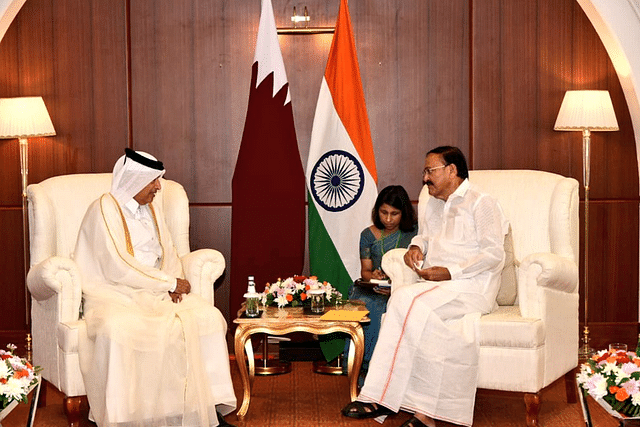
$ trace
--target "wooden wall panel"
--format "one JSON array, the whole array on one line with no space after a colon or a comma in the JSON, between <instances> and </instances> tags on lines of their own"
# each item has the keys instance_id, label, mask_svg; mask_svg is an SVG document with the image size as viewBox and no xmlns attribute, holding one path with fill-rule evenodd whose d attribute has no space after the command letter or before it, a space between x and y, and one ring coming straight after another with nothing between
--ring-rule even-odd
<instances>
[{"instance_id":1,"label":"wooden wall panel","mask_svg":"<svg viewBox=\"0 0 640 427\"><path fill-rule=\"evenodd\" d=\"M190 244L192 250L207 248L215 249L221 252L225 259L227 267L225 274L216 282L214 289L214 297L216 305L227 319L231 319L235 318L235 313L230 313L228 301L230 292L229 287L229 270L231 251L230 239L228 238L231 227L231 207L227 206L192 206L190 209L191 220L190 235Z\"/></svg>"},{"instance_id":2,"label":"wooden wall panel","mask_svg":"<svg viewBox=\"0 0 640 427\"><path fill-rule=\"evenodd\" d=\"M535 146L537 150L536 167L543 170L553 171L562 175L576 177L581 176L582 170L580 136L577 141L575 132L559 132L553 130L559 109L566 90L572 81L573 65L568 59L572 57L572 30L575 24L573 17L579 7L578 2L539 2L537 35L539 50L536 54L538 59L537 72L539 89L536 95L536 101L538 105L538 123L536 131L538 138Z\"/></svg>"},{"instance_id":3,"label":"wooden wall panel","mask_svg":"<svg viewBox=\"0 0 640 427\"><path fill-rule=\"evenodd\" d=\"M590 266L588 289L589 290L589 322L629 322L638 320L638 272L637 261L639 256L637 240L638 232L638 201L597 201L590 203L589 262Z\"/></svg>"},{"instance_id":4,"label":"wooden wall panel","mask_svg":"<svg viewBox=\"0 0 640 427\"><path fill-rule=\"evenodd\" d=\"M445 143L460 146L474 169L530 168L551 171L582 180L581 142L579 133L551 130L566 89L598 88L610 90L621 131L593 134L592 204L591 236L598 236L601 246L592 245L590 275L594 283L593 318L606 331L623 321L626 329L637 320L638 256L638 175L633 134L624 97L611 63L591 24L574 0L450 0L351 0L349 4L378 167L379 185L402 184L416 200L420 187L420 175L426 150ZM30 181L35 182L64 173L109 171L126 144L156 154L167 166L167 177L183 183L191 201L191 248L212 247L220 250L230 262L231 181L244 126L260 8L260 1L74 0L28 0L0 44L0 96L43 95L59 135L30 144ZM306 162L317 98L332 35L279 36L289 80L301 159ZM21 254L21 238L7 221L21 205L17 141L0 141L0 228L9 241L7 250ZM309 0L306 4L314 25L334 25L340 0ZM288 26L294 4L301 15L304 6L293 0L272 0L277 25ZM9 288L22 289L20 257L2 266ZM217 304L227 316L228 277L224 277L216 292ZM16 311L11 316L17 328L25 314ZM613 282L618 292L606 293Z\"/></svg>"},{"instance_id":5,"label":"wooden wall panel","mask_svg":"<svg viewBox=\"0 0 640 427\"><path fill-rule=\"evenodd\" d=\"M0 229L2 244L2 255L0 259L0 290L2 294L0 301L0 313L2 313L2 320L0 324L0 330L23 330L26 324L25 309L25 297L22 240L22 213L20 208L6 208L0 207Z\"/></svg>"}]
</instances>

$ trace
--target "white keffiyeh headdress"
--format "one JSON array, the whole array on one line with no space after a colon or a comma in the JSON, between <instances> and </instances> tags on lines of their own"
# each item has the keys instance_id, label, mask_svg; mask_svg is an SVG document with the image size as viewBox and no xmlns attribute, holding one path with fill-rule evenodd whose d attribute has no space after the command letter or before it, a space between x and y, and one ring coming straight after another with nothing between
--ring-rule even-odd
<instances>
[{"instance_id":1,"label":"white keffiyeh headdress","mask_svg":"<svg viewBox=\"0 0 640 427\"><path fill-rule=\"evenodd\" d=\"M124 205L146 186L154 180L164 175L165 171L163 164L153 156L145 152L140 151L136 151L126 148L125 155L118 159L114 167L111 188L111 193L120 205Z\"/></svg>"}]
</instances>

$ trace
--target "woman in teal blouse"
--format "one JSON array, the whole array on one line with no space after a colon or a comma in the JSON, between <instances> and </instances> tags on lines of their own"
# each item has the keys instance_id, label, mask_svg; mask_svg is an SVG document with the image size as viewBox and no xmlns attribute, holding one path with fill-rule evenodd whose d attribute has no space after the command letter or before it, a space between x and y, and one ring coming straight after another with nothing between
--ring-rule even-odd
<instances>
[{"instance_id":1,"label":"woman in teal blouse","mask_svg":"<svg viewBox=\"0 0 640 427\"><path fill-rule=\"evenodd\" d=\"M360 243L361 276L362 282L369 282L373 279L384 279L388 278L381 268L381 263L383 255L390 250L397 248L407 248L417 232L416 216L408 195L403 186L393 185L384 188L379 194L372 210L372 225L366 228L361 232ZM377 340L380 328L382 314L386 311L386 306L389 296L389 288L381 289L377 287L359 285L357 281L351 288L349 295L350 299L362 300L370 312L371 322L363 327L365 338L365 350L361 372L365 375Z\"/></svg>"}]
</instances>

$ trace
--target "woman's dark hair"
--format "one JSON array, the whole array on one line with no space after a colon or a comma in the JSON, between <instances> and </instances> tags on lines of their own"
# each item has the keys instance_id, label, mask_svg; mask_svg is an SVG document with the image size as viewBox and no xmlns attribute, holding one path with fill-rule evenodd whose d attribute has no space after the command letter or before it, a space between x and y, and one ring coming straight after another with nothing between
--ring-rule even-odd
<instances>
[{"instance_id":1,"label":"woman's dark hair","mask_svg":"<svg viewBox=\"0 0 640 427\"><path fill-rule=\"evenodd\" d=\"M386 204L400 210L401 212L401 220L399 226L400 230L404 232L409 232L414 230L416 221L416 215L406 190L401 185L390 185L381 190L376 200L372 213L372 220L375 227L382 230L384 226L380 220L379 215L379 210L382 205Z\"/></svg>"},{"instance_id":2,"label":"woman's dark hair","mask_svg":"<svg viewBox=\"0 0 640 427\"><path fill-rule=\"evenodd\" d=\"M427 152L427 156L430 154L437 154L441 155L446 165L451 164L456 165L457 171L457 176L463 179L469 178L468 167L464 155L459 148L451 146L441 146L433 149Z\"/></svg>"}]
</instances>

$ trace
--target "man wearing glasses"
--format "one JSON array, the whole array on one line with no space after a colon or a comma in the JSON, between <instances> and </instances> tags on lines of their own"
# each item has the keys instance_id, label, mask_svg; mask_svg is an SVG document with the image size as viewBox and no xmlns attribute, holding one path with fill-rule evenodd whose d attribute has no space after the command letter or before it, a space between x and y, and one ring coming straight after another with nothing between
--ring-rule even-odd
<instances>
[{"instance_id":1,"label":"man wearing glasses","mask_svg":"<svg viewBox=\"0 0 640 427\"><path fill-rule=\"evenodd\" d=\"M497 201L473 186L468 179L468 168L463 153L457 147L443 146L428 151L422 178L430 194L418 234L404 256L404 262L420 276L419 282L393 289L366 380L357 400L341 410L344 415L355 418L375 418L403 410L415 413L402 427L437 426L436 420L468 426L472 424L477 380L478 352L477 332L480 315L494 309L505 258L504 241L509 225Z\"/></svg>"}]
</instances>

